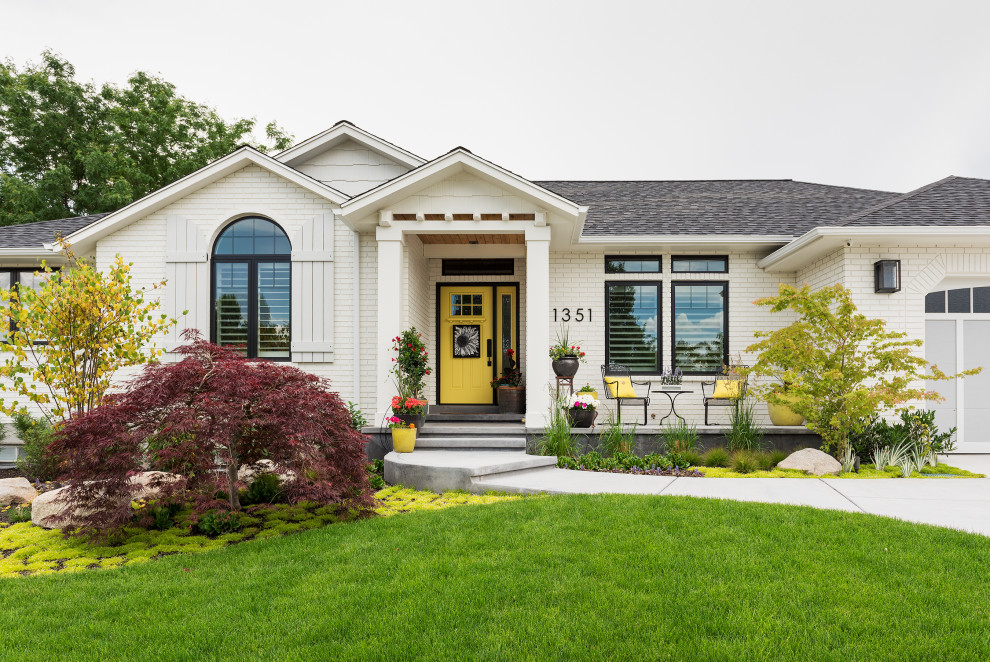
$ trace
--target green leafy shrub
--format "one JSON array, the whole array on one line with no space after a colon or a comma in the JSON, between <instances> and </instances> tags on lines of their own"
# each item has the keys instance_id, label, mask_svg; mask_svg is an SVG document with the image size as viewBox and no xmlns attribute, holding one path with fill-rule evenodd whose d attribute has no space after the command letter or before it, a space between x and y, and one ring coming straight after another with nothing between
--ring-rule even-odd
<instances>
[{"instance_id":1,"label":"green leafy shrub","mask_svg":"<svg viewBox=\"0 0 990 662\"><path fill-rule=\"evenodd\" d=\"M702 459L705 467L727 467L729 463L729 455L726 449L722 447L714 447L705 453Z\"/></svg>"},{"instance_id":2,"label":"green leafy shrub","mask_svg":"<svg viewBox=\"0 0 990 662\"><path fill-rule=\"evenodd\" d=\"M281 503L285 500L285 496L279 476L273 473L267 472L256 474L247 489L242 501L242 505L247 505Z\"/></svg>"},{"instance_id":3,"label":"green leafy shrub","mask_svg":"<svg viewBox=\"0 0 990 662\"><path fill-rule=\"evenodd\" d=\"M763 435L762 429L756 422L753 401L743 401L730 412L730 429L725 433L727 449L731 451L743 450L752 451L758 451L761 446Z\"/></svg>"},{"instance_id":4,"label":"green leafy shrub","mask_svg":"<svg viewBox=\"0 0 990 662\"><path fill-rule=\"evenodd\" d=\"M24 505L13 506L7 511L6 515L10 522L14 524L18 523L29 522L31 521L31 508L30 504L22 504Z\"/></svg>"},{"instance_id":5,"label":"green leafy shrub","mask_svg":"<svg viewBox=\"0 0 990 662\"><path fill-rule=\"evenodd\" d=\"M367 427L368 421L359 408L356 403L349 401L347 403L347 408L351 418L350 427L354 430L360 432L362 428Z\"/></svg>"},{"instance_id":6,"label":"green leafy shrub","mask_svg":"<svg viewBox=\"0 0 990 662\"><path fill-rule=\"evenodd\" d=\"M237 514L229 511L210 511L199 517L196 527L200 533L213 537L224 534L234 532L240 529L242 525Z\"/></svg>"},{"instance_id":7,"label":"green leafy shrub","mask_svg":"<svg viewBox=\"0 0 990 662\"><path fill-rule=\"evenodd\" d=\"M21 451L23 455L17 459L17 467L30 479L40 481L52 481L58 476L59 458L48 449L54 437L54 431L47 419L33 419L26 414L19 413L13 415L13 425L23 444Z\"/></svg>"},{"instance_id":8,"label":"green leafy shrub","mask_svg":"<svg viewBox=\"0 0 990 662\"><path fill-rule=\"evenodd\" d=\"M380 490L386 486L384 479L384 462L380 459L374 459L367 466L369 481L373 489Z\"/></svg>"},{"instance_id":9,"label":"green leafy shrub","mask_svg":"<svg viewBox=\"0 0 990 662\"><path fill-rule=\"evenodd\" d=\"M753 472L759 469L759 461L756 453L749 450L738 450L731 455L730 464L730 468L735 472L744 474Z\"/></svg>"},{"instance_id":10,"label":"green leafy shrub","mask_svg":"<svg viewBox=\"0 0 990 662\"><path fill-rule=\"evenodd\" d=\"M153 530L164 531L172 528L175 524L176 515L181 508L181 504L177 503L165 503L163 504L156 504L150 508L150 513L152 520L150 526Z\"/></svg>"},{"instance_id":11,"label":"green leafy shrub","mask_svg":"<svg viewBox=\"0 0 990 662\"><path fill-rule=\"evenodd\" d=\"M879 417L873 417L862 432L852 437L850 442L856 455L863 459L876 456L877 452L883 457L885 449L895 449L904 443L908 445L909 451L918 448L925 454L943 454L955 450L954 436L956 431L955 427L941 433L935 422L935 412L931 410L905 410L900 413L900 421L892 424ZM888 465L897 465L896 461L888 461Z\"/></svg>"},{"instance_id":12,"label":"green leafy shrub","mask_svg":"<svg viewBox=\"0 0 990 662\"><path fill-rule=\"evenodd\" d=\"M662 435L665 445L666 450L676 452L694 451L698 440L698 435L696 425L688 425L685 420L677 419L675 422L667 424L664 429Z\"/></svg>"},{"instance_id":13,"label":"green leafy shrub","mask_svg":"<svg viewBox=\"0 0 990 662\"><path fill-rule=\"evenodd\" d=\"M690 458L685 453L675 452L669 452L667 455L668 460L671 462L672 466L681 469L686 469L691 466Z\"/></svg>"}]
</instances>

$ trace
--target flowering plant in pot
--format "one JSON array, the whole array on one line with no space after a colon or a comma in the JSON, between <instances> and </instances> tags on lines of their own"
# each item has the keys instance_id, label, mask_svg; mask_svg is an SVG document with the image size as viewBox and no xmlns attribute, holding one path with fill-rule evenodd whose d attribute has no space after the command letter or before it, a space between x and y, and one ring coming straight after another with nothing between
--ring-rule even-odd
<instances>
[{"instance_id":1,"label":"flowering plant in pot","mask_svg":"<svg viewBox=\"0 0 990 662\"><path fill-rule=\"evenodd\" d=\"M416 434L417 429L415 424L406 421L396 416L392 416L387 419L388 426L391 430L393 446L394 452L411 452L414 450Z\"/></svg>"},{"instance_id":2,"label":"flowering plant in pot","mask_svg":"<svg viewBox=\"0 0 990 662\"><path fill-rule=\"evenodd\" d=\"M771 387L768 395L771 396L766 399L769 417L773 425L780 426L798 426L804 424L804 416L795 412L788 406L793 400L793 395L789 394L790 381L783 381L778 384Z\"/></svg>"},{"instance_id":3,"label":"flowering plant in pot","mask_svg":"<svg viewBox=\"0 0 990 662\"><path fill-rule=\"evenodd\" d=\"M577 392L578 395L589 395L593 398L597 400L597 390L588 383L580 387Z\"/></svg>"},{"instance_id":4,"label":"flowering plant in pot","mask_svg":"<svg viewBox=\"0 0 990 662\"><path fill-rule=\"evenodd\" d=\"M549 349L549 355L552 360L552 366L556 375L562 377L572 377L576 374L580 362L586 362L585 353L579 345L570 343L568 330L562 326L557 333L556 342Z\"/></svg>"},{"instance_id":5,"label":"flowering plant in pot","mask_svg":"<svg viewBox=\"0 0 990 662\"><path fill-rule=\"evenodd\" d=\"M505 358L503 362L503 374L490 382L491 386L497 389L499 409L500 413L524 413L525 397L525 388L522 384L522 375L516 368L514 357L515 351L508 347L505 351Z\"/></svg>"},{"instance_id":6,"label":"flowering plant in pot","mask_svg":"<svg viewBox=\"0 0 990 662\"><path fill-rule=\"evenodd\" d=\"M669 390L677 390L681 387L683 379L683 371L679 368L674 368L673 370L669 369L666 370L660 375L659 384L663 387Z\"/></svg>"},{"instance_id":7,"label":"flowering plant in pot","mask_svg":"<svg viewBox=\"0 0 990 662\"><path fill-rule=\"evenodd\" d=\"M401 396L393 396L391 406L393 413L393 418L397 418L409 424L414 424L417 428L422 426L422 422L425 417L427 402L412 397L404 398Z\"/></svg>"},{"instance_id":8,"label":"flowering plant in pot","mask_svg":"<svg viewBox=\"0 0 990 662\"><path fill-rule=\"evenodd\" d=\"M598 400L586 393L579 393L569 397L565 402L565 409L572 426L573 427L583 428L592 426L597 415Z\"/></svg>"}]
</instances>

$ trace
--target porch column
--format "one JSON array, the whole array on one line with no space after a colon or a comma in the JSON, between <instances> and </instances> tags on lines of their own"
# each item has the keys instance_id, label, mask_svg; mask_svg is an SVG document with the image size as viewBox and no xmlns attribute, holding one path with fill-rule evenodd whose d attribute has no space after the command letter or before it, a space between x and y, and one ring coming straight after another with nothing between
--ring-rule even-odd
<instances>
[{"instance_id":1,"label":"porch column","mask_svg":"<svg viewBox=\"0 0 990 662\"><path fill-rule=\"evenodd\" d=\"M390 375L392 354L390 350L393 338L401 332L401 308L399 304L403 250L402 232L396 227L378 227L376 232L377 244L377 297L375 304L377 311L377 323L376 344L374 354L377 363L376 380L376 417L372 424L376 426L381 424L383 418L390 410L391 399L396 391Z\"/></svg>"},{"instance_id":2,"label":"porch column","mask_svg":"<svg viewBox=\"0 0 990 662\"><path fill-rule=\"evenodd\" d=\"M526 370L525 375L526 387L526 427L545 427L550 403L549 391L550 363L548 348L550 344L549 249L551 231L549 227L532 227L525 230L526 254Z\"/></svg>"}]
</instances>

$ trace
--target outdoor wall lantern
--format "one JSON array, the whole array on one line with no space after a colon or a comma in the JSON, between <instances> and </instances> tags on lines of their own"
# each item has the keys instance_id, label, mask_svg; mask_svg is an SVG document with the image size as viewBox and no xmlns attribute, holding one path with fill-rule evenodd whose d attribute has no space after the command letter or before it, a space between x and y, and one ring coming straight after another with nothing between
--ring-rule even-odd
<instances>
[{"instance_id":1,"label":"outdoor wall lantern","mask_svg":"<svg viewBox=\"0 0 990 662\"><path fill-rule=\"evenodd\" d=\"M874 263L875 275L875 293L894 293L900 291L901 287L901 260L880 260Z\"/></svg>"}]
</instances>

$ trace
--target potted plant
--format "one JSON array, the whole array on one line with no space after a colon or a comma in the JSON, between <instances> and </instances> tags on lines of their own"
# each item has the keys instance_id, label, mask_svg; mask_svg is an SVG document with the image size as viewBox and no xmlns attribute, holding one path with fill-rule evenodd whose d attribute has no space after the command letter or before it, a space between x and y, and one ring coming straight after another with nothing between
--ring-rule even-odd
<instances>
[{"instance_id":1,"label":"potted plant","mask_svg":"<svg viewBox=\"0 0 990 662\"><path fill-rule=\"evenodd\" d=\"M400 409L409 409L403 403L412 398L420 403L418 413L422 414L416 422L418 427L422 427L428 406L428 402L422 395L425 384L425 377L432 373L428 365L428 354L420 332L413 326L392 339L392 350L395 354L392 359L393 365L391 372L399 395ZM393 410L398 416L401 412L396 409L396 399L393 397ZM401 415L407 415L408 411L402 411Z\"/></svg>"},{"instance_id":2,"label":"potted plant","mask_svg":"<svg viewBox=\"0 0 990 662\"><path fill-rule=\"evenodd\" d=\"M393 450L396 452L405 453L413 452L415 443L417 429L415 424L411 424L395 416L388 418L388 426L391 430Z\"/></svg>"},{"instance_id":3,"label":"potted plant","mask_svg":"<svg viewBox=\"0 0 990 662\"><path fill-rule=\"evenodd\" d=\"M801 426L804 422L804 416L795 412L787 404L793 401L793 396L788 393L789 382L784 381L778 385L769 393L766 401L770 420L772 424L779 426Z\"/></svg>"},{"instance_id":4,"label":"potted plant","mask_svg":"<svg viewBox=\"0 0 990 662\"><path fill-rule=\"evenodd\" d=\"M522 384L522 374L515 369L516 365L514 358L515 351L508 347L505 351L504 370L501 376L490 382L493 387L497 388L497 395L499 412L503 414L522 414L525 410L525 388Z\"/></svg>"},{"instance_id":5,"label":"potted plant","mask_svg":"<svg viewBox=\"0 0 990 662\"><path fill-rule=\"evenodd\" d=\"M569 397L566 401L565 408L567 415L572 427L581 428L587 428L592 426L597 415L598 400L587 394L577 394Z\"/></svg>"},{"instance_id":6,"label":"potted plant","mask_svg":"<svg viewBox=\"0 0 990 662\"><path fill-rule=\"evenodd\" d=\"M576 373L580 362L585 362L585 352L581 351L580 346L569 342L567 328L562 326L558 331L556 341L550 348L549 355L552 360L552 367L556 376L572 378Z\"/></svg>"},{"instance_id":7,"label":"potted plant","mask_svg":"<svg viewBox=\"0 0 990 662\"><path fill-rule=\"evenodd\" d=\"M683 376L682 370L679 368L674 368L673 370L669 369L665 370L660 376L659 383L664 390L680 390L682 386Z\"/></svg>"},{"instance_id":8,"label":"potted plant","mask_svg":"<svg viewBox=\"0 0 990 662\"><path fill-rule=\"evenodd\" d=\"M391 407L393 412L393 417L403 421L418 428L422 427L426 412L426 401L410 397L394 396L391 403Z\"/></svg>"},{"instance_id":9,"label":"potted plant","mask_svg":"<svg viewBox=\"0 0 990 662\"><path fill-rule=\"evenodd\" d=\"M592 387L589 383L587 383L579 388L577 392L578 395L589 395L593 398L597 400L597 390Z\"/></svg>"}]
</instances>

